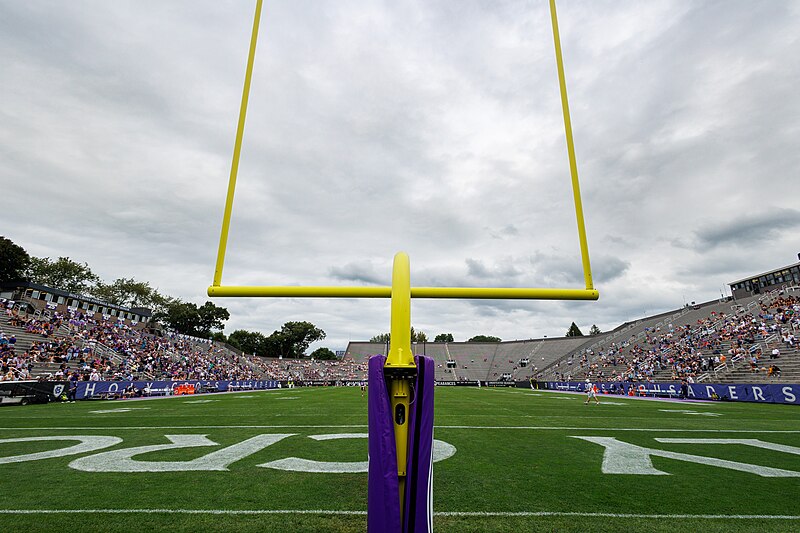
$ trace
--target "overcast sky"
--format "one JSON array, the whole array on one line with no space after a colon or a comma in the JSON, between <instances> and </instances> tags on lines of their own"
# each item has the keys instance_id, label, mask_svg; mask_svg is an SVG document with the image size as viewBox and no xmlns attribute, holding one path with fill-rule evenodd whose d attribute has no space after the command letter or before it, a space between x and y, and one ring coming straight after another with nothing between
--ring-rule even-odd
<instances>
[{"instance_id":1,"label":"overcast sky","mask_svg":"<svg viewBox=\"0 0 800 533\"><path fill-rule=\"evenodd\" d=\"M393 254L405 250L410 255L412 286L582 287L583 282L547 2L313 0L265 0L223 285L390 285ZM480 333L511 339L563 336L573 320L586 332L592 324L608 330L629 319L719 297L727 282L797 261L800 242L800 1L657 1L558 0L559 20L591 260L598 302L413 300L412 324L430 337L449 331L460 341ZM0 0L0 232L39 258L65 256L86 263L105 281L132 276L168 295L201 304L213 275L255 1ZM216 299L232 313L225 333L242 328L270 333L288 320L309 320L328 333L318 345L335 349L389 330L389 300Z\"/></svg>"}]
</instances>

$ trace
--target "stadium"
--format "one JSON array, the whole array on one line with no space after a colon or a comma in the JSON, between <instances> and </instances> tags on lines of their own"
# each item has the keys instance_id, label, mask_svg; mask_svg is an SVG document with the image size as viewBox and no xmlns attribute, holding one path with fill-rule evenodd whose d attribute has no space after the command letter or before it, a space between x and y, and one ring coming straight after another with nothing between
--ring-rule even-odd
<instances>
[{"instance_id":1,"label":"stadium","mask_svg":"<svg viewBox=\"0 0 800 533\"><path fill-rule=\"evenodd\" d=\"M4 208L0 252L0 530L349 531L421 533L435 531L800 531L796 497L800 488L800 264L781 259L797 252L797 106L799 10L792 4L599 3L570 0L541 2L373 4L345 2L179 2L147 6L78 1L71 5L11 4L0 5L0 62L9 76L0 99L0 184Z\"/></svg>"}]
</instances>

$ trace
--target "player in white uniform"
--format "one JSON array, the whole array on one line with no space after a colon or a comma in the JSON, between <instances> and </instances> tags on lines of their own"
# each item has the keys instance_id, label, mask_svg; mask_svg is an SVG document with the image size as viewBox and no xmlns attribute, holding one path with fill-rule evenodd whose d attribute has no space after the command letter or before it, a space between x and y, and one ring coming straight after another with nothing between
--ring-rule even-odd
<instances>
[{"instance_id":1,"label":"player in white uniform","mask_svg":"<svg viewBox=\"0 0 800 533\"><path fill-rule=\"evenodd\" d=\"M586 385L587 399L584 404L588 404L591 399L595 399L594 400L598 405L600 403L595 391L594 386L588 378L586 380Z\"/></svg>"}]
</instances>

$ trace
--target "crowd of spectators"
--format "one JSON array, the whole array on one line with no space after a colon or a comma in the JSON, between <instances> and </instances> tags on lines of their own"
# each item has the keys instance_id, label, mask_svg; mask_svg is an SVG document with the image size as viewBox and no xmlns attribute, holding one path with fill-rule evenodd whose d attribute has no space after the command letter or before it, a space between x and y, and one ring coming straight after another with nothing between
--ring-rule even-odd
<instances>
[{"instance_id":1,"label":"crowd of spectators","mask_svg":"<svg viewBox=\"0 0 800 533\"><path fill-rule=\"evenodd\" d=\"M366 361L360 363L348 358L341 360L324 361L306 360L253 358L253 362L268 378L283 381L289 380L306 381L336 381L340 380L357 381L362 381L366 379L367 367Z\"/></svg>"},{"instance_id":2,"label":"crowd of spectators","mask_svg":"<svg viewBox=\"0 0 800 533\"><path fill-rule=\"evenodd\" d=\"M768 304L762 303L756 313L745 312L730 314L712 312L709 317L697 320L694 324L677 325L669 324L662 327L646 328L643 339L614 343L597 352L587 350L566 361L567 371L558 373L557 378L568 381L575 375L596 381L619 382L651 382L663 380L694 382L699 375L712 371L727 362L746 360L753 373L763 373L768 377L779 377L782 371L774 362L766 363L765 358L778 359L780 355L777 339L766 355L760 341L777 336L787 348L793 349L797 344L794 332L800 325L800 300L793 296L781 296Z\"/></svg>"},{"instance_id":3,"label":"crowd of spectators","mask_svg":"<svg viewBox=\"0 0 800 533\"><path fill-rule=\"evenodd\" d=\"M157 336L127 325L122 320L105 317L98 319L79 310L71 310L65 315L54 311L46 316L28 316L9 306L6 313L9 325L41 337L22 353L17 353L15 336L0 332L0 380L15 380L32 379L37 364L46 363L51 371L37 378L62 380L72 378L85 381L98 380L126 380L145 379L175 381L184 380L359 380L366 378L366 364L348 360L327 361L266 359L239 354L220 343L173 333Z\"/></svg>"}]
</instances>

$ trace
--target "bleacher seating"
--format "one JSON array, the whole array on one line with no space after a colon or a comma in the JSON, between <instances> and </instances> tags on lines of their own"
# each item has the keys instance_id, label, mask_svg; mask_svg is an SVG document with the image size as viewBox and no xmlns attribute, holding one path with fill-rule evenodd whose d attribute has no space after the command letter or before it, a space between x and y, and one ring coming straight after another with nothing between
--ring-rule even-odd
<instances>
[{"instance_id":1,"label":"bleacher seating","mask_svg":"<svg viewBox=\"0 0 800 533\"><path fill-rule=\"evenodd\" d=\"M597 381L674 381L685 379L691 382L797 382L800 377L800 358L797 345L790 346L789 335L800 326L800 320L792 307L798 307L799 300L778 290L737 302L710 302L658 323L654 327L647 321L621 339L611 339L571 356L572 364L565 367L557 363L546 370L550 379L582 380L587 377ZM781 359L770 359L771 350L780 345Z\"/></svg>"}]
</instances>

